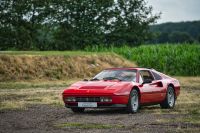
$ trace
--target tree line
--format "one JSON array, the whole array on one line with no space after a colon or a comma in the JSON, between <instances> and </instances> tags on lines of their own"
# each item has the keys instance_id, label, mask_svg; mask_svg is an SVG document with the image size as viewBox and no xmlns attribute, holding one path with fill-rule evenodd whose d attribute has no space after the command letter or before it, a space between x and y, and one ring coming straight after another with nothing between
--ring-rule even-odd
<instances>
[{"instance_id":1,"label":"tree line","mask_svg":"<svg viewBox=\"0 0 200 133\"><path fill-rule=\"evenodd\" d=\"M152 33L153 31L154 37L148 42L153 43L196 43L194 42L200 43L200 21L192 21L190 22L185 22L171 23L167 23L155 25L152 25L150 29L151 31Z\"/></svg>"},{"instance_id":2,"label":"tree line","mask_svg":"<svg viewBox=\"0 0 200 133\"><path fill-rule=\"evenodd\" d=\"M67 50L82 49L88 46L94 45L98 45L111 46L109 45L120 46L124 44L131 46L136 46L148 40L152 35L149 29L149 25L155 23L159 16L159 14L152 14L152 7L147 5L146 1L142 0L0 0L0 50Z\"/></svg>"}]
</instances>

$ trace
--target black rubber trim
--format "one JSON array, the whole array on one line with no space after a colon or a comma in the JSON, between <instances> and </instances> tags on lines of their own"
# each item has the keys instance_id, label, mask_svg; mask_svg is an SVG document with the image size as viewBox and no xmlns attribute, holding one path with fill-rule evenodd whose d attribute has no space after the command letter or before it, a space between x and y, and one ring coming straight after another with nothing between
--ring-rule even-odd
<instances>
[{"instance_id":1,"label":"black rubber trim","mask_svg":"<svg viewBox=\"0 0 200 133\"><path fill-rule=\"evenodd\" d=\"M125 104L108 104L110 105L106 104L105 105L103 104L98 104L96 108L124 108L128 106ZM65 104L66 109L67 108L78 107L77 105L72 106L72 105ZM92 108L93 108L93 107L92 106ZM94 108L95 108L95 107L94 106Z\"/></svg>"}]
</instances>

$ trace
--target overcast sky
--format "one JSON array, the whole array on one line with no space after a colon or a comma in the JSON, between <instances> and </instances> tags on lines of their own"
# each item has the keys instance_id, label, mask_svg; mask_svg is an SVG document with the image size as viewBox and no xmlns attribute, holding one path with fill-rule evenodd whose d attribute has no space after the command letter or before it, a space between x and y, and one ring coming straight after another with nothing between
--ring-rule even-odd
<instances>
[{"instance_id":1,"label":"overcast sky","mask_svg":"<svg viewBox=\"0 0 200 133\"><path fill-rule=\"evenodd\" d=\"M149 4L153 6L154 10L153 12L156 13L162 12L160 21L159 19L158 22L158 23L169 22L189 21L196 20L200 20L200 0L146 0Z\"/></svg>"}]
</instances>

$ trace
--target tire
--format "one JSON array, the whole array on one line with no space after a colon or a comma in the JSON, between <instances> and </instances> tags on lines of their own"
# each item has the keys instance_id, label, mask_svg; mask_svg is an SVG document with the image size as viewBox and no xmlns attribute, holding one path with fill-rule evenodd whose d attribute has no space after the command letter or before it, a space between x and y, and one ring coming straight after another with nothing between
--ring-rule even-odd
<instances>
[{"instance_id":1,"label":"tire","mask_svg":"<svg viewBox=\"0 0 200 133\"><path fill-rule=\"evenodd\" d=\"M140 105L139 100L139 94L137 90L133 89L130 94L128 105L128 112L131 113L137 113L139 109Z\"/></svg>"},{"instance_id":2,"label":"tire","mask_svg":"<svg viewBox=\"0 0 200 133\"><path fill-rule=\"evenodd\" d=\"M86 108L71 108L71 110L75 113L83 113L85 109Z\"/></svg>"},{"instance_id":3,"label":"tire","mask_svg":"<svg viewBox=\"0 0 200 133\"><path fill-rule=\"evenodd\" d=\"M175 99L176 101L175 96L175 92L173 87L172 86L168 86L166 97L164 101L160 104L161 108L168 109L174 108L175 104Z\"/></svg>"}]
</instances>

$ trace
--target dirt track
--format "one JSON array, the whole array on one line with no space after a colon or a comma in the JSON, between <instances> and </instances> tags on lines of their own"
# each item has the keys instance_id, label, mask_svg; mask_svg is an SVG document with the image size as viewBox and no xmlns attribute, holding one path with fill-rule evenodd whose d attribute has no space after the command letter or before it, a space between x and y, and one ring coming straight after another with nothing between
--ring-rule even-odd
<instances>
[{"instance_id":1,"label":"dirt track","mask_svg":"<svg viewBox=\"0 0 200 133\"><path fill-rule=\"evenodd\" d=\"M40 132L49 132L47 133L56 132L92 132L90 133L109 132L150 132L154 133L159 132L172 132L177 131L180 129L196 128L199 129L200 125L189 124L183 123L159 123L158 121L161 119L172 119L178 117L184 117L180 115L164 114L157 114L145 112L143 108L139 113L135 114L127 114L122 110L105 109L103 110L86 110L86 112L82 114L75 114L68 109L60 107L55 107L48 105L36 105L30 106L27 110L15 111L0 111L0 132L5 133L10 133L15 132L19 133ZM114 125L119 125L123 126L119 128L118 127L106 128L108 129L100 128L101 129L95 128L90 128L68 127L57 127L56 125L63 123L92 123ZM147 109L149 110L153 110L160 107L157 106L154 106Z\"/></svg>"}]
</instances>

